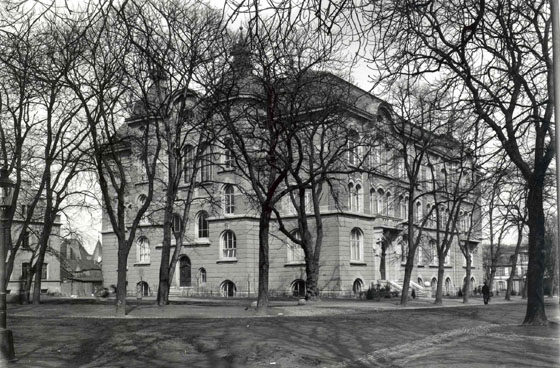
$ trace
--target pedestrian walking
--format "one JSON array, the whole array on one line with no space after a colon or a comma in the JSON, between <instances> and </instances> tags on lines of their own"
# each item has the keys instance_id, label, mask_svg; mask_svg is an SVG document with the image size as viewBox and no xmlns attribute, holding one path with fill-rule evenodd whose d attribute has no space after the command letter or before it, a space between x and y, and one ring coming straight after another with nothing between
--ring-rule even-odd
<instances>
[{"instance_id":1,"label":"pedestrian walking","mask_svg":"<svg viewBox=\"0 0 560 368\"><path fill-rule=\"evenodd\" d=\"M490 297L490 290L488 286L486 281L484 281L484 285L482 287L482 291L484 302L484 304L488 304Z\"/></svg>"}]
</instances>

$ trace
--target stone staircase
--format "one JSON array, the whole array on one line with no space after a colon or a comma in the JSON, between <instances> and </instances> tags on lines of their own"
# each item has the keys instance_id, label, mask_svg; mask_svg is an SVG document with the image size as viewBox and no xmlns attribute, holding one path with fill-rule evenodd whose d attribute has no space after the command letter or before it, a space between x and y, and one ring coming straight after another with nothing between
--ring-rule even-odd
<instances>
[{"instance_id":1,"label":"stone staircase","mask_svg":"<svg viewBox=\"0 0 560 368\"><path fill-rule=\"evenodd\" d=\"M409 287L409 296L413 288L415 291L416 297L428 297L430 292L420 285L410 280ZM402 279L397 281L389 280L379 280L379 283L382 287L386 285L390 285L391 290L397 290L400 294L402 291L402 287L403 281Z\"/></svg>"}]
</instances>

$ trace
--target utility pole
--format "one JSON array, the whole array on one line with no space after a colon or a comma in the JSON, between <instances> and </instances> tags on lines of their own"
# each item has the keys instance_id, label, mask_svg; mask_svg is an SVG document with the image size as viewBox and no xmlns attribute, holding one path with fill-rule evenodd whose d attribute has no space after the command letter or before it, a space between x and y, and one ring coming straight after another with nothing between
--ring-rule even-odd
<instances>
[{"instance_id":1,"label":"utility pole","mask_svg":"<svg viewBox=\"0 0 560 368\"><path fill-rule=\"evenodd\" d=\"M560 238L560 217L558 214L560 210L560 140L558 136L560 132L560 121L559 117L560 111L560 26L559 19L560 13L559 0L551 0L552 33L553 43L553 66L554 98L554 110L555 132L555 144L556 166L556 181L557 227L557 232ZM560 244L557 243L557 257L559 256ZM560 261L556 263L560 266ZM559 297L559 304L560 302L560 295Z\"/></svg>"},{"instance_id":2,"label":"utility pole","mask_svg":"<svg viewBox=\"0 0 560 368\"><path fill-rule=\"evenodd\" d=\"M8 225L8 213L12 205L12 199L14 184L9 177L8 171L4 168L0 170L0 363L14 360L15 356L13 342L13 336L11 330L6 329L7 325L7 319L6 290L7 283L6 266L6 257L8 246L9 232Z\"/></svg>"}]
</instances>

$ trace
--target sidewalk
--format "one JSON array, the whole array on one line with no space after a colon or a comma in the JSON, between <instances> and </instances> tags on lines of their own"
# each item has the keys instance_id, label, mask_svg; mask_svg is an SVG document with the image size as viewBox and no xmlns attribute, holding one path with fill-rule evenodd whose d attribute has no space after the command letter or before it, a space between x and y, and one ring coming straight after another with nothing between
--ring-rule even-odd
<instances>
[{"instance_id":1,"label":"sidewalk","mask_svg":"<svg viewBox=\"0 0 560 368\"><path fill-rule=\"evenodd\" d=\"M443 299L443 305L433 305L433 299L427 298L411 300L406 307L400 306L397 298L378 301L343 299L324 299L320 301L299 305L297 300L271 300L266 314L258 314L251 304L255 299L185 298L174 298L169 305L162 307L156 306L154 298L149 298L138 301L134 299L127 300L127 316L117 315L113 299L76 298L46 298L40 306L28 305L9 305L8 315L16 317L71 318L124 318L128 319L157 318L171 319L180 318L200 319L209 318L242 318L287 316L292 317L303 317L369 313L378 311L418 309L453 308L484 306L482 299L472 297L468 304L463 304L462 299ZM506 301L502 298L493 298L490 304L515 304L527 302L519 297L515 297L510 301Z\"/></svg>"}]
</instances>

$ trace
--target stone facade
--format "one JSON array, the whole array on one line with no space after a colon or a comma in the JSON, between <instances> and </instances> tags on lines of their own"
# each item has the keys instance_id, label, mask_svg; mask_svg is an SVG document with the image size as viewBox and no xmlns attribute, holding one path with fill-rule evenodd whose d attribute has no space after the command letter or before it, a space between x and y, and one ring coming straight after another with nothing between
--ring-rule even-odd
<instances>
[{"instance_id":1,"label":"stone facade","mask_svg":"<svg viewBox=\"0 0 560 368\"><path fill-rule=\"evenodd\" d=\"M404 181L396 163L396 151L386 149L378 157L385 169L375 174L354 174L339 177L336 196L326 189L320 201L324 224L324 241L321 253L319 287L322 295L343 296L353 295L373 284L388 283L398 290L404 276L404 260L402 248L404 221L402 207ZM204 182L201 177L195 193L183 246L172 285L171 295L256 296L258 288L258 217L245 195L250 186L240 178L232 168L225 169L223 148L216 147L215 164L211 167L211 180ZM141 224L136 235L137 242L131 249L128 260L128 293L133 294L155 295L157 291L162 239L161 215L154 209ZM294 254L285 235L276 229L273 223L270 238L270 255L269 288L271 295L287 295L300 294L305 287L305 265ZM472 284L475 288L483 282L481 254L477 249L480 233L480 213L472 210L473 204L466 199L464 214L472 215L471 223L475 223L468 239L455 240L450 250L444 276L444 295L455 295L462 286L465 275L465 259L458 246L458 241L469 242L473 250ZM389 130L384 124L391 109L386 103L356 88L356 109L348 113L348 122L364 135L376 136ZM110 224L104 214L102 235L104 284L108 287L117 284L117 241ZM412 274L412 286L425 295L430 295L437 279L437 263L425 256L432 251L427 241ZM133 152L129 152L130 198L129 213L137 211L140 198L147 188L140 171L135 168ZM279 203L282 215L288 226L296 227L295 218L286 202ZM227 214L227 186L233 184L235 209ZM199 218L205 213L207 217L207 234L199 230ZM426 238L435 238L435 226L428 225L425 230ZM385 276L381 274L382 243L384 244L386 269ZM129 130L142 124L140 118L128 119ZM443 165L445 152L433 152L434 159ZM160 178L167 177L163 163L155 175ZM429 207L429 201L423 200L417 205L424 209Z\"/></svg>"},{"instance_id":2,"label":"stone facade","mask_svg":"<svg viewBox=\"0 0 560 368\"><path fill-rule=\"evenodd\" d=\"M57 294L61 292L61 280L59 255L60 249L60 222L58 218L53 226L49 242L49 248L46 252L43 267L43 275L41 283L41 292ZM27 230L28 236L24 244L18 251L15 258L12 273L7 288L12 295L17 295L23 288L24 264L29 264L32 255L31 251L25 249L26 247L31 248L37 245L38 239L43 226L38 215L36 219L32 220ZM12 239L16 239L22 230L23 222L23 217L27 207L21 204L15 214L12 229ZM41 200L37 206L41 208Z\"/></svg>"}]
</instances>

